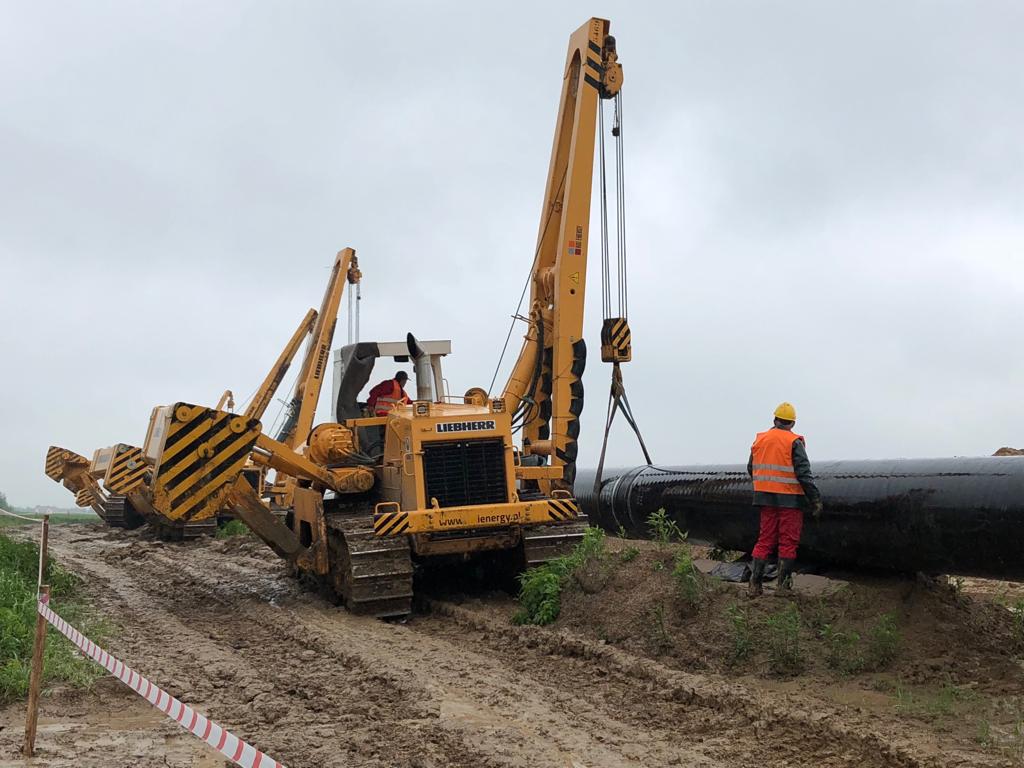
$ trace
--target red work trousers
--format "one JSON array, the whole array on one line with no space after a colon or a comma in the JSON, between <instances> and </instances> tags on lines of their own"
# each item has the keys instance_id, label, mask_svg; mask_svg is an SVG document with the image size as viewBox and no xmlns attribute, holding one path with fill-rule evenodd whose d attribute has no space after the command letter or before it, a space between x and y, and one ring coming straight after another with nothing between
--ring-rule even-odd
<instances>
[{"instance_id":1,"label":"red work trousers","mask_svg":"<svg viewBox=\"0 0 1024 768\"><path fill-rule=\"evenodd\" d=\"M759 537L751 555L755 558L765 560L778 548L778 558L795 559L803 525L803 510L798 508L782 508L764 506L760 508L760 522Z\"/></svg>"}]
</instances>

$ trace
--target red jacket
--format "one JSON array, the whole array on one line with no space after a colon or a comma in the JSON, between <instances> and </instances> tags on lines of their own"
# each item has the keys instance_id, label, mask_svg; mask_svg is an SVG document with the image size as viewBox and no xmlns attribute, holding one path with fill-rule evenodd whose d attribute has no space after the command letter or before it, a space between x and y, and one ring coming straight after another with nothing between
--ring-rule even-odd
<instances>
[{"instance_id":1,"label":"red jacket","mask_svg":"<svg viewBox=\"0 0 1024 768\"><path fill-rule=\"evenodd\" d=\"M390 379L382 382L372 388L369 393L367 403L377 416L386 416L397 403L407 404L412 401L396 379ZM379 403L379 408L377 402L383 398L384 402Z\"/></svg>"}]
</instances>

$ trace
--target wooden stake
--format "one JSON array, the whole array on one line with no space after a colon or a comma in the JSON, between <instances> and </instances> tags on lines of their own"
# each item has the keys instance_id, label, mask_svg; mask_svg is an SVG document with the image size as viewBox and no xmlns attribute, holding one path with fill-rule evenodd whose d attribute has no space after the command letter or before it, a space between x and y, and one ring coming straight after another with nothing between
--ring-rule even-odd
<instances>
[{"instance_id":1,"label":"wooden stake","mask_svg":"<svg viewBox=\"0 0 1024 768\"><path fill-rule=\"evenodd\" d=\"M41 591L46 575L45 569L48 556L48 539L49 515L43 515L40 548L37 588Z\"/></svg>"},{"instance_id":2,"label":"wooden stake","mask_svg":"<svg viewBox=\"0 0 1024 768\"><path fill-rule=\"evenodd\" d=\"M38 719L38 708L42 682L47 621L37 610L28 702L28 710L26 720L25 741L23 747L24 756L33 758ZM42 581L45 576L45 569L48 551L48 528L49 516L45 514L43 518L40 552L39 580ZM39 585L39 600L48 599L50 592L49 585Z\"/></svg>"}]
</instances>

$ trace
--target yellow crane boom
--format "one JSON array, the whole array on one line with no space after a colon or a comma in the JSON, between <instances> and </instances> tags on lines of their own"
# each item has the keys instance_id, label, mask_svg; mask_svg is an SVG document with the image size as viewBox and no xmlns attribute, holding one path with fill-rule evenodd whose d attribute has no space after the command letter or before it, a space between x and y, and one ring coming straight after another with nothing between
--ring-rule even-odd
<instances>
[{"instance_id":1,"label":"yellow crane boom","mask_svg":"<svg viewBox=\"0 0 1024 768\"><path fill-rule=\"evenodd\" d=\"M347 247L337 254L322 302L311 331L312 335L309 346L303 360L293 396L288 405L288 414L285 424L277 436L277 440L293 448L306 441L311 429L328 364L340 304L345 283L356 283L359 279L358 261L354 249Z\"/></svg>"},{"instance_id":2,"label":"yellow crane boom","mask_svg":"<svg viewBox=\"0 0 1024 768\"><path fill-rule=\"evenodd\" d=\"M584 403L582 377L586 362L586 346L582 336L596 131L601 99L612 99L621 89L623 75L609 21L593 17L570 36L530 284L529 327L520 354L502 394L516 426L521 426L524 457L534 457L562 471L535 474L542 491L573 488L580 417Z\"/></svg>"}]
</instances>

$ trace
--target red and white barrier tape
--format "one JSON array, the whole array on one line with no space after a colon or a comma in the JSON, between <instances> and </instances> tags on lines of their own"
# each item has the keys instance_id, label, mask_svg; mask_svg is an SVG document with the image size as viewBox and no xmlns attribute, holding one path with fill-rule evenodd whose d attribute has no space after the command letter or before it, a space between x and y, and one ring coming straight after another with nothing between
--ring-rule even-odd
<instances>
[{"instance_id":1,"label":"red and white barrier tape","mask_svg":"<svg viewBox=\"0 0 1024 768\"><path fill-rule=\"evenodd\" d=\"M85 655L100 665L186 730L193 734L236 764L245 768L285 768L285 766L264 754L164 691L98 646L79 632L48 607L48 598L44 595L38 603L38 612Z\"/></svg>"},{"instance_id":2,"label":"red and white barrier tape","mask_svg":"<svg viewBox=\"0 0 1024 768\"><path fill-rule=\"evenodd\" d=\"M4 514L24 521L35 523L42 523L42 517L30 517L14 513L4 508L0 507L0 514Z\"/></svg>"},{"instance_id":3,"label":"red and white barrier tape","mask_svg":"<svg viewBox=\"0 0 1024 768\"><path fill-rule=\"evenodd\" d=\"M2 514L28 522L39 523L44 529L47 524L47 516L37 518L29 517L14 513L4 508L0 507L0 514ZM43 580L44 566L41 546L40 544L39 556L37 586L37 594L41 589Z\"/></svg>"}]
</instances>

